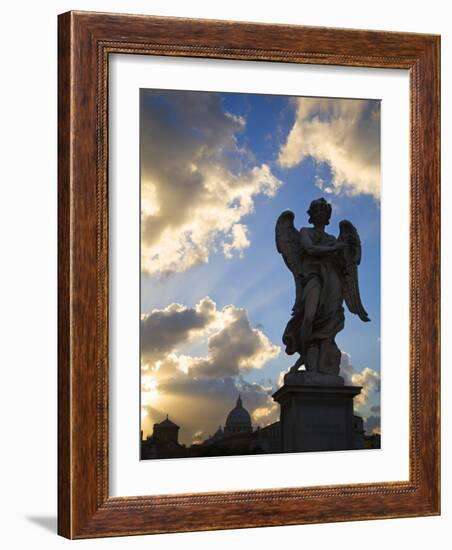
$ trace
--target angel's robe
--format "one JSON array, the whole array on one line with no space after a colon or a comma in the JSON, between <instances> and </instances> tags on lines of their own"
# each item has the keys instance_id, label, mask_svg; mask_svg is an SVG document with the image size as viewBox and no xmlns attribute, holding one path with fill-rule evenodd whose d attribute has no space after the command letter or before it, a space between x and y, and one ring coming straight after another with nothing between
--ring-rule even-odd
<instances>
[{"instance_id":1,"label":"angel's robe","mask_svg":"<svg viewBox=\"0 0 452 550\"><path fill-rule=\"evenodd\" d=\"M341 257L339 252L324 250L337 244L337 238L324 232L322 233L313 228L301 228L300 237L302 250L301 263L301 271L297 275L297 296L293 316L287 325L283 338L288 353L305 352L311 342L324 340L333 341L336 335L344 326L344 315L343 302ZM306 303L309 303L311 316L307 320L306 309ZM301 349L300 342L307 339L306 349ZM309 334L302 334L302 327ZM313 311L312 303L316 304Z\"/></svg>"}]
</instances>

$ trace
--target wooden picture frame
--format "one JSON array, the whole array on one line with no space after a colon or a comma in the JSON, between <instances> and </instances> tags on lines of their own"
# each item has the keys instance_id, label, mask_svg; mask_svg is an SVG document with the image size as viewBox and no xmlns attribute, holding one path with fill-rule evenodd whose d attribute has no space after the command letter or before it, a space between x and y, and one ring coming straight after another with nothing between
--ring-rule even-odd
<instances>
[{"instance_id":1,"label":"wooden picture frame","mask_svg":"<svg viewBox=\"0 0 452 550\"><path fill-rule=\"evenodd\" d=\"M58 366L58 533L68 538L80 538L251 527L433 515L440 514L440 361L439 357L440 301L440 38L434 35L338 29L81 12L69 12L59 16L58 107L58 234ZM410 76L410 404L409 481L278 489L137 497L110 497L108 489L108 288L108 61L111 53L200 57L330 65L409 69Z\"/></svg>"}]
</instances>

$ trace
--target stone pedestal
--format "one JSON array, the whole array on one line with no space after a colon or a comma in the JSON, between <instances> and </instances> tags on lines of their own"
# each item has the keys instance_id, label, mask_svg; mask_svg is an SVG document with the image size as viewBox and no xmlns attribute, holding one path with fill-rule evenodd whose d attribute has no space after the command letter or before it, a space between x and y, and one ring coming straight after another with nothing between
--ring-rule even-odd
<instances>
[{"instance_id":1,"label":"stone pedestal","mask_svg":"<svg viewBox=\"0 0 452 550\"><path fill-rule=\"evenodd\" d=\"M354 417L353 398L360 393L362 388L357 386L344 386L342 377L336 377L336 383L331 379L326 380L324 384L320 385L321 379L304 372L286 374L285 384L273 394L273 399L280 404L281 447L283 452L318 451L351 450L355 448L354 435Z\"/></svg>"}]
</instances>

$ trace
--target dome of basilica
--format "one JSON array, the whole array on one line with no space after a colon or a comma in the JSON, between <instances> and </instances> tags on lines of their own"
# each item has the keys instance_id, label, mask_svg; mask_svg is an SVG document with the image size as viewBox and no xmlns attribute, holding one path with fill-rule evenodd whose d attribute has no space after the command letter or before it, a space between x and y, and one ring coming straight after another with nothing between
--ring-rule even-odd
<instances>
[{"instance_id":1,"label":"dome of basilica","mask_svg":"<svg viewBox=\"0 0 452 550\"><path fill-rule=\"evenodd\" d=\"M251 419L249 414L247 410L243 406L242 401L239 395L235 408L231 410L227 417L226 422L226 428L251 428Z\"/></svg>"}]
</instances>

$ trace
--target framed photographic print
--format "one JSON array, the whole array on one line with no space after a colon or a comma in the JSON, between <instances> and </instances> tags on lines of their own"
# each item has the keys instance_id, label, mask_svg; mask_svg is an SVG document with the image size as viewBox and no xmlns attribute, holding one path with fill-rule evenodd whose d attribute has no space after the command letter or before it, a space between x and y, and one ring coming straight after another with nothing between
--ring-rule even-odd
<instances>
[{"instance_id":1,"label":"framed photographic print","mask_svg":"<svg viewBox=\"0 0 452 550\"><path fill-rule=\"evenodd\" d=\"M81 12L70 12L59 16L59 534L78 538L430 515L439 514L439 36Z\"/></svg>"}]
</instances>

